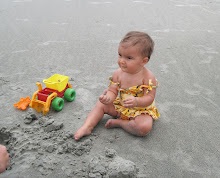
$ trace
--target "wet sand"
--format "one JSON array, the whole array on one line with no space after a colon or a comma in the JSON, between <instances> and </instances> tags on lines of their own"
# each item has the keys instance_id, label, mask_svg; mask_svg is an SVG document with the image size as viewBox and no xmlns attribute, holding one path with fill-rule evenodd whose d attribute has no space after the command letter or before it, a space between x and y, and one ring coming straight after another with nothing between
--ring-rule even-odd
<instances>
[{"instance_id":1,"label":"wet sand","mask_svg":"<svg viewBox=\"0 0 220 178\"><path fill-rule=\"evenodd\" d=\"M164 0L128 1L105 0L107 1L53 0L2 0L0 4L0 59L1 63L0 68L0 143L6 146L10 154L10 166L0 177L124 177L220 177L219 111L220 107L220 67L219 54L220 38L219 31L220 0L208 1L197 0L193 1ZM104 116L91 135L78 141L73 140L73 135L83 123L88 113L94 106L99 96L107 87L109 83L108 79L117 67L117 51L118 43L125 34L132 30L137 30L149 33L155 41L155 51L147 67L154 73L160 84L157 90L156 104L161 116L154 124L151 132L145 137L135 137L118 128L107 130L104 126L110 116ZM13 107L22 97L31 96L37 89L36 82L41 82L44 88L43 80L48 78L54 74L62 74L70 77L69 81L76 91L76 99L72 102L65 102L63 110L56 113L52 108L45 116L29 108L23 111Z\"/></svg>"}]
</instances>

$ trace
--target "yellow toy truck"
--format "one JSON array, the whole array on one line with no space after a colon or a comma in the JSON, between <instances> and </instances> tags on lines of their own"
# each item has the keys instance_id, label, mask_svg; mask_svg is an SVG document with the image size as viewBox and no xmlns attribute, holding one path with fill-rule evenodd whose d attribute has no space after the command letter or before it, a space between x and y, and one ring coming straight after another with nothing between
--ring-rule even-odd
<instances>
[{"instance_id":1,"label":"yellow toy truck","mask_svg":"<svg viewBox=\"0 0 220 178\"><path fill-rule=\"evenodd\" d=\"M69 77L57 74L56 74L51 77L42 81L46 84L46 88L42 89L42 87L41 83L36 83L37 86L38 84L38 90L33 94L32 99L30 103L30 107L34 109L38 112L43 112L43 116L44 115L49 111L50 104L55 111L60 111L63 109L64 103L64 99L71 102L75 99L76 93L74 89L72 89L72 87L70 83L68 83Z\"/></svg>"}]
</instances>

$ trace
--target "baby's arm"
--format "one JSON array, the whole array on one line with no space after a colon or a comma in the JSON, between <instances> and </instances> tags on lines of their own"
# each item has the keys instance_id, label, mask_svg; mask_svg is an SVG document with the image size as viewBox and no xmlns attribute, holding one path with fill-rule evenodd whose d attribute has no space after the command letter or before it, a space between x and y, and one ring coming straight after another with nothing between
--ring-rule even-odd
<instances>
[{"instance_id":1,"label":"baby's arm","mask_svg":"<svg viewBox=\"0 0 220 178\"><path fill-rule=\"evenodd\" d=\"M117 96L118 94L118 89L117 91L118 86L113 84L111 84L108 90L105 90L103 94L99 97L99 101L102 103L107 105L108 104L113 103L113 102ZM116 71L113 75L113 82L116 83L117 83L117 73Z\"/></svg>"},{"instance_id":2,"label":"baby's arm","mask_svg":"<svg viewBox=\"0 0 220 178\"><path fill-rule=\"evenodd\" d=\"M139 97L135 98L137 99L137 106L140 107L146 107L152 104L155 98L156 90L156 88L154 88L150 91L147 93L146 94L147 90L145 87L144 91L144 95L143 97ZM155 85L156 87L156 80L154 84L154 82L152 82L154 87Z\"/></svg>"},{"instance_id":3,"label":"baby's arm","mask_svg":"<svg viewBox=\"0 0 220 178\"><path fill-rule=\"evenodd\" d=\"M123 100L123 106L128 108L137 107L146 107L150 105L151 105L155 98L156 90L156 88L154 88L150 91L147 93L146 94L147 90L148 89L144 88L144 96L142 97L136 97L132 96L128 98ZM155 77L152 77L152 80L153 86L156 86L156 81ZM148 83L144 83L145 85L149 85L149 80Z\"/></svg>"}]
</instances>

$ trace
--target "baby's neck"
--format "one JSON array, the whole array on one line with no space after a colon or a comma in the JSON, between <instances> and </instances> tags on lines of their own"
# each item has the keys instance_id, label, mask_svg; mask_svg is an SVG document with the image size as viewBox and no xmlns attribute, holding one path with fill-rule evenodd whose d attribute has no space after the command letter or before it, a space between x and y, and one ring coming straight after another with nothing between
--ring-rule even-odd
<instances>
[{"instance_id":1,"label":"baby's neck","mask_svg":"<svg viewBox=\"0 0 220 178\"><path fill-rule=\"evenodd\" d=\"M147 72L147 69L146 68L142 68L144 69L139 71L140 72L134 73L125 73L127 72L122 73L122 75L120 77L120 81L121 87L122 89L126 89L133 86L142 85L144 80L145 72Z\"/></svg>"},{"instance_id":2,"label":"baby's neck","mask_svg":"<svg viewBox=\"0 0 220 178\"><path fill-rule=\"evenodd\" d=\"M133 73L125 72L129 75L138 75L143 73L146 68L145 67L141 67L143 68L140 68L140 70L136 71Z\"/></svg>"}]
</instances>

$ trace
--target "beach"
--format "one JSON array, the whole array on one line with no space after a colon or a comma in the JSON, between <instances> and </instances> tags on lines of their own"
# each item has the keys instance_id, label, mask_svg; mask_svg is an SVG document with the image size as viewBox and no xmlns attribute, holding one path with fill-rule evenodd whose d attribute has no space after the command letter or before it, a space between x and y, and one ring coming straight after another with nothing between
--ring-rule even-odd
<instances>
[{"instance_id":1,"label":"beach","mask_svg":"<svg viewBox=\"0 0 220 178\"><path fill-rule=\"evenodd\" d=\"M220 25L219 21L220 13L220 1L188 0L142 0L138 1L132 0L84 0L1 0L0 5L0 62L0 143L6 146L10 156L10 165L4 173L0 174L0 178L35 177L87 177L91 178L102 177L108 178L182 177L220 177L220 122L219 118L220 110L220 62L219 58L220 46ZM133 30L147 32L155 42L155 50L150 60L146 66L153 72L159 83L155 100L160 116L153 124L153 129L146 137L137 137L129 134L119 128L109 129L105 128L105 124L111 117L106 114L90 135L78 141L73 140L73 135L83 124L88 114L95 105L99 97L109 85L109 78L118 67L117 63L119 42L126 33ZM33 93L38 90L36 83L41 83L43 88L47 86L42 82L55 74L69 76L69 82L76 91L76 99L72 102L64 101L64 106L61 112L54 111L51 107L48 113L44 115L29 107L24 111L12 106L22 98L32 97Z\"/></svg>"}]
</instances>

